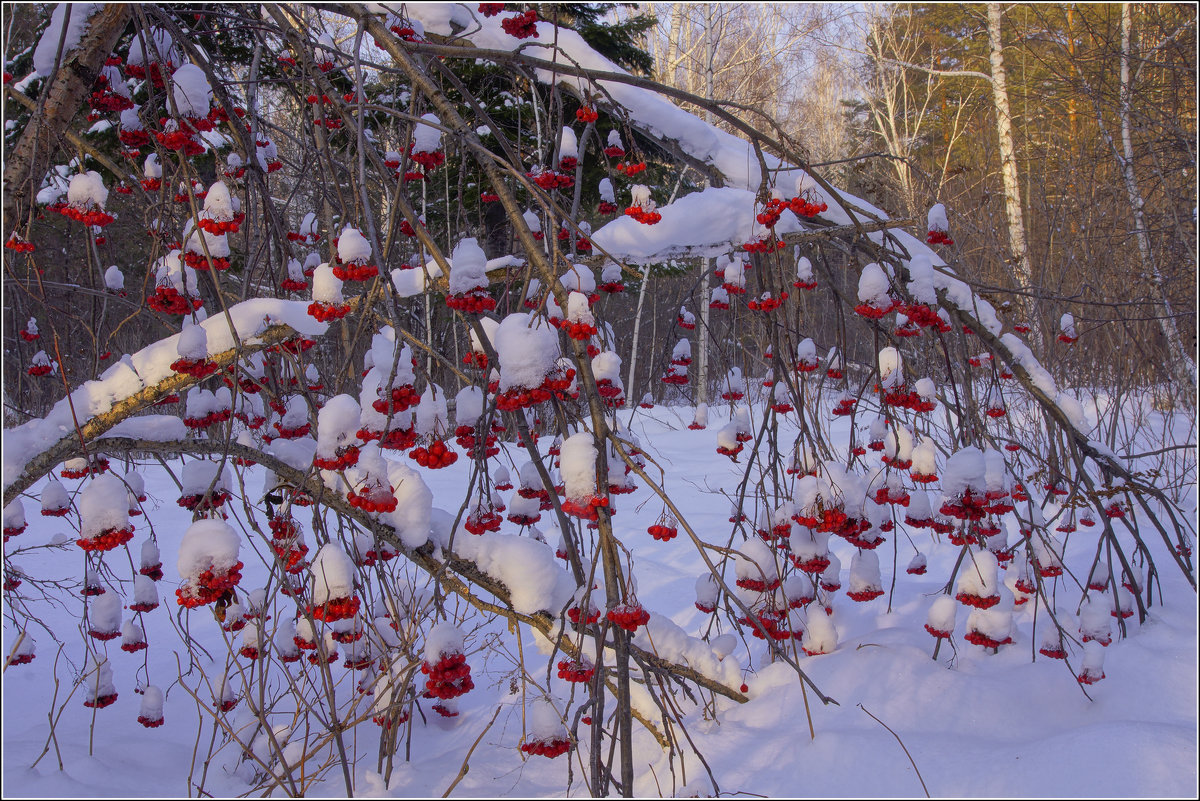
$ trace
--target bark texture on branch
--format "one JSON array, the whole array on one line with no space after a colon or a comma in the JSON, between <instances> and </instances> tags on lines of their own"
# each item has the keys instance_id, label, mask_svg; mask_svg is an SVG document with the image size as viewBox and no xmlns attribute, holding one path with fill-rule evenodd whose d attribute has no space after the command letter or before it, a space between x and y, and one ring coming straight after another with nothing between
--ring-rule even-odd
<instances>
[{"instance_id":1,"label":"bark texture on branch","mask_svg":"<svg viewBox=\"0 0 1200 801\"><path fill-rule=\"evenodd\" d=\"M70 52L64 52L57 72L47 81L42 108L27 125L13 151L5 156L3 211L6 224L12 227L28 210L28 205L50 166L54 156L61 147L66 130L81 108L107 58L132 17L133 5L126 3L109 3L89 19L89 26L78 46Z\"/></svg>"}]
</instances>

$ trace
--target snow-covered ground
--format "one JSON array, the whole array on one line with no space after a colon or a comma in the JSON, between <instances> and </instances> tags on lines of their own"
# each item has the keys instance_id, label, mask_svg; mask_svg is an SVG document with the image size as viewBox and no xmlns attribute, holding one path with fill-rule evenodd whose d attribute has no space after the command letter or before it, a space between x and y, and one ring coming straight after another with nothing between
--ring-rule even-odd
<instances>
[{"instance_id":1,"label":"snow-covered ground","mask_svg":"<svg viewBox=\"0 0 1200 801\"><path fill-rule=\"evenodd\" d=\"M1156 594L1148 621L1105 649L1104 680L1083 691L1063 662L1038 656L1030 603L1015 611L1015 642L994 655L962 640L964 609L954 638L931 660L934 642L923 628L932 598L941 591L960 549L920 531L911 535L930 563L924 577L904 573L914 548L902 532L892 532L879 553L885 591L895 574L894 596L859 604L836 592L832 606L839 647L831 654L809 657L797 650L798 663L837 705L823 706L808 692L815 739L809 737L805 695L789 667L764 663L762 641L740 639L731 656L742 667L750 703L717 700L715 718L696 708L685 721L688 735L703 755L722 792L786 796L921 796L924 788L936 796L1194 796L1197 788L1197 598L1157 541L1148 542L1160 564L1164 606ZM254 787L252 766L219 730L214 739L212 717L187 696L191 686L208 708L213 695L201 676L212 664L191 665L179 642L178 624L223 667L242 636L222 634L208 607L181 614L174 597L178 546L191 516L174 503L179 491L167 473L152 463L142 465L166 575L158 587L162 606L146 615L149 650L130 655L107 643L119 697L111 707L92 712L74 681L84 664L78 590L52 603L21 587L32 611L65 642L60 652L45 631L35 631L37 659L3 671L4 795L49 797L190 795L200 783L212 795L237 795ZM388 786L377 774L378 730L368 719L346 736L359 795L440 796L459 774L464 756L500 707L499 715L470 757L470 769L453 790L460 796L562 795L571 774L570 794L585 795L587 737L570 756L550 760L520 753L523 697L509 694L520 658L538 683L547 683L546 659L529 636L504 635L506 647L481 650L485 636L505 629L495 624L471 632L466 645L476 689L459 699L460 717L415 716L410 740L402 739ZM744 467L714 453L716 432L729 420L728 411L712 408L708 431L688 431L691 409L659 407L636 413L632 428L694 529L710 542L729 537L729 508ZM698 611L692 603L703 564L685 534L665 543L650 538L645 528L657 520L663 504L644 486L617 499L616 532L634 556L640 601L695 635L730 632L729 623ZM84 561L68 525L38 514L36 503L26 500L29 529L5 547L26 574L79 581ZM635 723L636 795L670 795L708 780L705 768L691 753L673 763ZM447 470L422 470L438 506L457 512L469 465L462 459ZM140 727L138 684L158 684L167 692L166 725L153 730ZM305 777L309 795L344 795L342 771L334 766ZM265 571L250 545L243 540L244 590L261 586ZM1066 562L1094 548L1094 536L1082 529L1067 539ZM352 697L358 677L338 664L333 669L339 699ZM1079 592L1058 581L1058 607L1073 613ZM853 548L836 537L831 544L847 576ZM245 702L224 718L236 730L248 719ZM136 567L110 557L117 578L127 578ZM261 485L261 468L250 468L245 484L256 493ZM569 697L566 683L549 677L549 685L560 701ZM146 534L146 517L138 517L133 553ZM45 548L60 532L70 538L62 548ZM302 662L289 668L292 676L315 670ZM48 742L48 714L56 717L55 738ZM14 643L6 622L5 651ZM63 480L71 491L83 482Z\"/></svg>"}]
</instances>

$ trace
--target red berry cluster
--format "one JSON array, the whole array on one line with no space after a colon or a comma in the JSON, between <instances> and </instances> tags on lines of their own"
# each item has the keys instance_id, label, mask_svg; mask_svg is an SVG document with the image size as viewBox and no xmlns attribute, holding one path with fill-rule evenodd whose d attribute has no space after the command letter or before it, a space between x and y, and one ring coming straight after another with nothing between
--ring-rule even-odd
<instances>
[{"instance_id":1,"label":"red berry cluster","mask_svg":"<svg viewBox=\"0 0 1200 801\"><path fill-rule=\"evenodd\" d=\"M638 206L632 206L625 209L625 215L632 217L640 223L647 225L653 225L662 220L661 214L655 211L647 211Z\"/></svg>"},{"instance_id":2,"label":"red berry cluster","mask_svg":"<svg viewBox=\"0 0 1200 801\"><path fill-rule=\"evenodd\" d=\"M316 604L310 607L309 611L315 619L330 623L351 618L358 612L361 602L356 596L331 599L322 604Z\"/></svg>"},{"instance_id":3,"label":"red berry cluster","mask_svg":"<svg viewBox=\"0 0 1200 801\"><path fill-rule=\"evenodd\" d=\"M84 701L84 707L91 708L99 709L107 707L114 704L119 694L115 693L105 695L97 696L94 700Z\"/></svg>"},{"instance_id":4,"label":"red berry cluster","mask_svg":"<svg viewBox=\"0 0 1200 801\"><path fill-rule=\"evenodd\" d=\"M927 244L940 244L949 246L954 244L953 240L948 235L946 231L929 230L927 234Z\"/></svg>"},{"instance_id":5,"label":"red berry cluster","mask_svg":"<svg viewBox=\"0 0 1200 801\"><path fill-rule=\"evenodd\" d=\"M307 307L308 314L320 322L326 322L339 319L346 316L350 310L349 304L332 304L320 302L313 302Z\"/></svg>"},{"instance_id":6,"label":"red berry cluster","mask_svg":"<svg viewBox=\"0 0 1200 801\"><path fill-rule=\"evenodd\" d=\"M221 257L211 259L207 258L201 253L191 251L187 251L182 254L182 259L187 266L199 271L207 271L211 269L219 271L229 270L230 265L229 258Z\"/></svg>"},{"instance_id":7,"label":"red berry cluster","mask_svg":"<svg viewBox=\"0 0 1200 801\"><path fill-rule=\"evenodd\" d=\"M161 726L164 724L164 717L152 718L143 715L139 715L136 721L147 728L153 728Z\"/></svg>"},{"instance_id":8,"label":"red berry cluster","mask_svg":"<svg viewBox=\"0 0 1200 801\"><path fill-rule=\"evenodd\" d=\"M81 223L91 226L107 226L116 218L100 209L92 209L86 210L83 208L71 205L62 205L59 210L62 215Z\"/></svg>"},{"instance_id":9,"label":"red berry cluster","mask_svg":"<svg viewBox=\"0 0 1200 801\"><path fill-rule=\"evenodd\" d=\"M577 606L573 606L568 609L567 616L570 621L576 625L580 625L581 615L580 610ZM589 611L585 621L586 624L591 624L599 621L599 610L594 606L589 606ZM562 558L566 557L565 553Z\"/></svg>"},{"instance_id":10,"label":"red berry cluster","mask_svg":"<svg viewBox=\"0 0 1200 801\"><path fill-rule=\"evenodd\" d=\"M514 38L523 39L531 37L538 39L539 35L536 25L539 16L535 10L531 9L523 13L516 14L501 21L502 29Z\"/></svg>"},{"instance_id":11,"label":"red berry cluster","mask_svg":"<svg viewBox=\"0 0 1200 801\"><path fill-rule=\"evenodd\" d=\"M609 506L609 497L593 495L589 497L579 498L569 498L564 500L561 505L564 513L573 516L592 521L599 520L598 508Z\"/></svg>"},{"instance_id":12,"label":"red berry cluster","mask_svg":"<svg viewBox=\"0 0 1200 801\"><path fill-rule=\"evenodd\" d=\"M97 551L101 552L112 550L132 540L134 527L130 525L121 529L110 528L91 538L81 538L76 540L77 546L86 551Z\"/></svg>"},{"instance_id":13,"label":"red berry cluster","mask_svg":"<svg viewBox=\"0 0 1200 801\"><path fill-rule=\"evenodd\" d=\"M445 163L446 158L444 151L438 150L423 152L414 152L411 144L409 155L412 161L424 167L426 172L433 171Z\"/></svg>"},{"instance_id":14,"label":"red berry cluster","mask_svg":"<svg viewBox=\"0 0 1200 801\"><path fill-rule=\"evenodd\" d=\"M458 310L467 314L479 314L496 309L496 300L489 295L485 289L477 288L467 292L450 294L446 295L446 304L449 308Z\"/></svg>"},{"instance_id":15,"label":"red berry cluster","mask_svg":"<svg viewBox=\"0 0 1200 801\"><path fill-rule=\"evenodd\" d=\"M846 595L856 602L868 602L882 596L885 592L881 589L866 589L857 591L848 591Z\"/></svg>"},{"instance_id":16,"label":"red berry cluster","mask_svg":"<svg viewBox=\"0 0 1200 801\"><path fill-rule=\"evenodd\" d=\"M238 232L240 224L244 219L244 213L239 213L234 215L233 219L226 221L219 221L207 218L201 218L197 226L208 233L215 235Z\"/></svg>"},{"instance_id":17,"label":"red berry cluster","mask_svg":"<svg viewBox=\"0 0 1200 801\"><path fill-rule=\"evenodd\" d=\"M557 673L558 677L573 683L585 683L591 680L594 674L594 667L587 662L573 659L560 661L557 666Z\"/></svg>"},{"instance_id":18,"label":"red berry cluster","mask_svg":"<svg viewBox=\"0 0 1200 801\"><path fill-rule=\"evenodd\" d=\"M574 177L570 175L546 169L536 169L526 174L537 185L541 188L548 191L560 188L568 188L574 186Z\"/></svg>"},{"instance_id":19,"label":"red berry cluster","mask_svg":"<svg viewBox=\"0 0 1200 801\"><path fill-rule=\"evenodd\" d=\"M879 319L897 307L897 302L890 298L888 304L884 306L878 306L873 303L860 303L856 305L854 309L856 313L863 317L870 319Z\"/></svg>"},{"instance_id":20,"label":"red berry cluster","mask_svg":"<svg viewBox=\"0 0 1200 801\"><path fill-rule=\"evenodd\" d=\"M33 243L26 240L17 233L13 232L5 243L4 247L19 253L26 253L35 251Z\"/></svg>"},{"instance_id":21,"label":"red berry cluster","mask_svg":"<svg viewBox=\"0 0 1200 801\"><path fill-rule=\"evenodd\" d=\"M455 463L458 457L457 453L446 446L445 442L439 439L432 442L429 447L419 446L409 453L410 458L414 459L420 466L432 469L438 469L449 466Z\"/></svg>"},{"instance_id":22,"label":"red berry cluster","mask_svg":"<svg viewBox=\"0 0 1200 801\"><path fill-rule=\"evenodd\" d=\"M1002 645L1013 643L1012 637L1007 637L1002 640L996 640L989 637L978 631L970 631L964 637L967 641L980 646L995 649Z\"/></svg>"},{"instance_id":23,"label":"red berry cluster","mask_svg":"<svg viewBox=\"0 0 1200 801\"><path fill-rule=\"evenodd\" d=\"M778 298L772 297L768 294L757 300L750 300L747 305L751 311L757 311L767 313L771 312L781 307L783 303L789 296L787 292L783 292Z\"/></svg>"},{"instance_id":24,"label":"red berry cluster","mask_svg":"<svg viewBox=\"0 0 1200 801\"><path fill-rule=\"evenodd\" d=\"M615 169L623 173L629 177L631 177L646 170L646 165L644 161L634 163L632 162L616 165Z\"/></svg>"},{"instance_id":25,"label":"red berry cluster","mask_svg":"<svg viewBox=\"0 0 1200 801\"><path fill-rule=\"evenodd\" d=\"M615 145L611 145L602 150L605 156L611 159L622 159L625 155L625 150L619 146Z\"/></svg>"},{"instance_id":26,"label":"red berry cluster","mask_svg":"<svg viewBox=\"0 0 1200 801\"><path fill-rule=\"evenodd\" d=\"M768 238L745 243L742 247L744 251L752 253L759 253L766 254L783 249L785 243L781 240L776 240L773 236Z\"/></svg>"},{"instance_id":27,"label":"red berry cluster","mask_svg":"<svg viewBox=\"0 0 1200 801\"><path fill-rule=\"evenodd\" d=\"M182 152L186 158L204 153L204 147L194 139L195 133L181 128L170 132L156 132L155 136L160 145L168 150Z\"/></svg>"},{"instance_id":28,"label":"red berry cluster","mask_svg":"<svg viewBox=\"0 0 1200 801\"><path fill-rule=\"evenodd\" d=\"M307 234L302 234L298 232L290 231L285 235L289 241L294 241L303 244L314 244L320 239L320 235L315 233Z\"/></svg>"},{"instance_id":29,"label":"red berry cluster","mask_svg":"<svg viewBox=\"0 0 1200 801\"><path fill-rule=\"evenodd\" d=\"M499 201L499 196L493 193L483 192L480 197L482 203L490 203Z\"/></svg>"},{"instance_id":30,"label":"red berry cluster","mask_svg":"<svg viewBox=\"0 0 1200 801\"><path fill-rule=\"evenodd\" d=\"M650 618L649 613L639 604L622 604L608 611L606 618L615 625L630 632L636 632L639 627L648 624Z\"/></svg>"},{"instance_id":31,"label":"red berry cluster","mask_svg":"<svg viewBox=\"0 0 1200 801\"><path fill-rule=\"evenodd\" d=\"M463 358L463 364L469 367L482 370L486 370L489 364L487 354L482 352L472 352L467 354Z\"/></svg>"},{"instance_id":32,"label":"red berry cluster","mask_svg":"<svg viewBox=\"0 0 1200 801\"><path fill-rule=\"evenodd\" d=\"M458 653L454 654L443 654L435 664L431 665L427 662L422 663L421 672L429 676L426 684L425 697L447 700L461 696L472 690L474 686L470 673L470 666L466 662L465 654Z\"/></svg>"},{"instance_id":33,"label":"red berry cluster","mask_svg":"<svg viewBox=\"0 0 1200 801\"><path fill-rule=\"evenodd\" d=\"M390 512L396 509L398 502L394 494L394 488L389 485L385 492L379 483L372 486L364 488L359 494L352 490L348 493L347 499L350 505L368 512Z\"/></svg>"},{"instance_id":34,"label":"red berry cluster","mask_svg":"<svg viewBox=\"0 0 1200 801\"><path fill-rule=\"evenodd\" d=\"M201 379L213 374L219 369L216 363L207 359L194 359L179 358L173 362L170 366L174 372L191 376L197 379Z\"/></svg>"},{"instance_id":35,"label":"red berry cluster","mask_svg":"<svg viewBox=\"0 0 1200 801\"><path fill-rule=\"evenodd\" d=\"M173 287L155 287L155 293L146 299L146 305L158 312L165 314L187 314L195 311L202 306L197 296L189 300Z\"/></svg>"},{"instance_id":36,"label":"red berry cluster","mask_svg":"<svg viewBox=\"0 0 1200 801\"><path fill-rule=\"evenodd\" d=\"M560 159L558 167L559 172L570 172L575 170L578 164L578 158L570 156L565 156Z\"/></svg>"},{"instance_id":37,"label":"red berry cluster","mask_svg":"<svg viewBox=\"0 0 1200 801\"><path fill-rule=\"evenodd\" d=\"M591 123L598 120L598 112L593 108L589 106L584 106L576 111L576 116L579 121L585 123Z\"/></svg>"},{"instance_id":38,"label":"red berry cluster","mask_svg":"<svg viewBox=\"0 0 1200 801\"><path fill-rule=\"evenodd\" d=\"M226 572L215 573L211 568L201 573L194 581L185 581L176 591L178 604L186 608L194 608L214 602L228 591L232 590L240 582L243 563L239 561Z\"/></svg>"},{"instance_id":39,"label":"red berry cluster","mask_svg":"<svg viewBox=\"0 0 1200 801\"><path fill-rule=\"evenodd\" d=\"M335 471L343 470L357 464L359 455L358 446L350 445L338 449L335 456L331 458L318 456L314 456L313 465L319 469Z\"/></svg>"},{"instance_id":40,"label":"red berry cluster","mask_svg":"<svg viewBox=\"0 0 1200 801\"><path fill-rule=\"evenodd\" d=\"M388 399L380 398L371 403L374 410L382 414L401 412L418 405L420 400L420 395L415 392L413 385L403 384L392 388Z\"/></svg>"},{"instance_id":41,"label":"red berry cluster","mask_svg":"<svg viewBox=\"0 0 1200 801\"><path fill-rule=\"evenodd\" d=\"M606 282L599 284L598 288L602 291L612 294L624 292L626 287L622 282Z\"/></svg>"},{"instance_id":42,"label":"red berry cluster","mask_svg":"<svg viewBox=\"0 0 1200 801\"><path fill-rule=\"evenodd\" d=\"M567 334L569 338L580 341L586 341L597 334L597 329L595 325L583 322L568 322L563 324L562 328Z\"/></svg>"},{"instance_id":43,"label":"red berry cluster","mask_svg":"<svg viewBox=\"0 0 1200 801\"><path fill-rule=\"evenodd\" d=\"M352 264L337 264L332 267L334 276L343 281L366 281L378 275L378 269L376 265L351 263Z\"/></svg>"},{"instance_id":44,"label":"red berry cluster","mask_svg":"<svg viewBox=\"0 0 1200 801\"><path fill-rule=\"evenodd\" d=\"M523 752L534 755L540 755L549 758L554 758L570 751L572 747L570 739L554 739L550 740L537 740L526 743L519 747Z\"/></svg>"},{"instance_id":45,"label":"red berry cluster","mask_svg":"<svg viewBox=\"0 0 1200 801\"><path fill-rule=\"evenodd\" d=\"M490 17L495 16L503 12L505 3L480 3L477 10L486 17Z\"/></svg>"},{"instance_id":46,"label":"red berry cluster","mask_svg":"<svg viewBox=\"0 0 1200 801\"><path fill-rule=\"evenodd\" d=\"M677 527L672 524L667 524L663 522L659 522L649 526L647 530L653 539L661 541L669 541L677 536Z\"/></svg>"},{"instance_id":47,"label":"red berry cluster","mask_svg":"<svg viewBox=\"0 0 1200 801\"><path fill-rule=\"evenodd\" d=\"M492 508L481 508L468 516L464 524L464 528L474 535L481 535L486 531L498 531L503 518Z\"/></svg>"},{"instance_id":48,"label":"red berry cluster","mask_svg":"<svg viewBox=\"0 0 1200 801\"><path fill-rule=\"evenodd\" d=\"M1001 600L999 595L981 596L964 592L960 592L955 596L957 601L966 605L981 609L988 609L998 604Z\"/></svg>"}]
</instances>

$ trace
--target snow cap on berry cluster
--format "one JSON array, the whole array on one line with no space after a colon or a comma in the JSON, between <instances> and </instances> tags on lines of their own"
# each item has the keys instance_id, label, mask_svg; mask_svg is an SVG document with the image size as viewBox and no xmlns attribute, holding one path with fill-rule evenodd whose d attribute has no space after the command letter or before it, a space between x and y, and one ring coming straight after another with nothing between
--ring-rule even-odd
<instances>
[{"instance_id":1,"label":"snow cap on berry cluster","mask_svg":"<svg viewBox=\"0 0 1200 801\"><path fill-rule=\"evenodd\" d=\"M976 596L983 598L997 595L999 591L998 570L998 563L996 557L988 550L982 549L970 553L963 563L956 587L958 593Z\"/></svg>"},{"instance_id":2,"label":"snow cap on berry cluster","mask_svg":"<svg viewBox=\"0 0 1200 801\"><path fill-rule=\"evenodd\" d=\"M190 317L184 317L184 326L177 341L177 351L180 358L194 360L202 360L208 357L207 336L205 328L201 325L192 323Z\"/></svg>"},{"instance_id":3,"label":"snow cap on berry cluster","mask_svg":"<svg viewBox=\"0 0 1200 801\"><path fill-rule=\"evenodd\" d=\"M559 156L560 160L564 158L578 158L578 141L575 132L569 127L563 127L559 142Z\"/></svg>"},{"instance_id":4,"label":"snow cap on berry cluster","mask_svg":"<svg viewBox=\"0 0 1200 801\"><path fill-rule=\"evenodd\" d=\"M120 480L108 472L95 477L80 493L77 502L80 516L81 536L85 538L93 538L105 531L124 529L128 524L128 511L129 507L125 485ZM9 527L7 507L5 513L5 527Z\"/></svg>"},{"instance_id":5,"label":"snow cap on berry cluster","mask_svg":"<svg viewBox=\"0 0 1200 801\"><path fill-rule=\"evenodd\" d=\"M206 194L203 207L204 217L219 222L227 222L232 220L236 211L235 202L226 184L221 181L216 181L211 185Z\"/></svg>"},{"instance_id":6,"label":"snow cap on berry cluster","mask_svg":"<svg viewBox=\"0 0 1200 801\"><path fill-rule=\"evenodd\" d=\"M338 259L344 263L365 263L370 259L372 251L370 244L358 229L347 224L340 234L338 240Z\"/></svg>"},{"instance_id":7,"label":"snow cap on berry cluster","mask_svg":"<svg viewBox=\"0 0 1200 801\"><path fill-rule=\"evenodd\" d=\"M422 394L415 415L415 429L417 434L438 436L445 433L448 423L447 402L445 392L440 386L430 383Z\"/></svg>"},{"instance_id":8,"label":"snow cap on berry cluster","mask_svg":"<svg viewBox=\"0 0 1200 801\"><path fill-rule=\"evenodd\" d=\"M442 621L432 626L426 635L425 640L424 661L431 665L436 664L444 657L463 653L465 641L463 632L455 625L448 621Z\"/></svg>"},{"instance_id":9,"label":"snow cap on berry cluster","mask_svg":"<svg viewBox=\"0 0 1200 801\"><path fill-rule=\"evenodd\" d=\"M554 330L525 313L515 313L507 316L499 325L493 337L500 365L500 392L515 387L533 388L541 385L545 377L555 366L560 353L558 339Z\"/></svg>"},{"instance_id":10,"label":"snow cap on berry cluster","mask_svg":"<svg viewBox=\"0 0 1200 801\"><path fill-rule=\"evenodd\" d=\"M72 175L69 183L67 197L68 202L72 207L104 209L107 200L108 192L99 173L94 171Z\"/></svg>"},{"instance_id":11,"label":"snow cap on berry cluster","mask_svg":"<svg viewBox=\"0 0 1200 801\"><path fill-rule=\"evenodd\" d=\"M562 444L559 458L562 477L567 498L589 498L595 494L597 489L596 464L599 455L594 443L594 437L591 432L583 431L566 438Z\"/></svg>"},{"instance_id":12,"label":"snow cap on berry cluster","mask_svg":"<svg viewBox=\"0 0 1200 801\"><path fill-rule=\"evenodd\" d=\"M961 496L965 491L970 490L975 493L983 493L986 488L986 461L983 453L977 447L969 446L956 451L948 460L943 470L942 489L947 497Z\"/></svg>"},{"instance_id":13,"label":"snow cap on berry cluster","mask_svg":"<svg viewBox=\"0 0 1200 801\"><path fill-rule=\"evenodd\" d=\"M576 291L588 295L594 294L596 290L596 281L593 271L587 265L576 264L564 271L559 280L561 285L567 292Z\"/></svg>"},{"instance_id":14,"label":"snow cap on berry cluster","mask_svg":"<svg viewBox=\"0 0 1200 801\"><path fill-rule=\"evenodd\" d=\"M879 264L873 262L864 266L860 274L858 286L858 298L860 302L869 304L879 307L887 306L891 303L889 295L890 289L890 282L886 273Z\"/></svg>"},{"instance_id":15,"label":"snow cap on berry cluster","mask_svg":"<svg viewBox=\"0 0 1200 801\"><path fill-rule=\"evenodd\" d=\"M240 539L236 531L222 520L204 519L191 523L180 544L177 566L180 577L185 581L195 581L204 571L211 570L215 573L223 573L229 571L239 560Z\"/></svg>"},{"instance_id":16,"label":"snow cap on berry cluster","mask_svg":"<svg viewBox=\"0 0 1200 801\"><path fill-rule=\"evenodd\" d=\"M421 116L421 120L429 124L414 125L412 151L414 153L430 153L440 150L441 146L442 133L439 129L440 119L431 112Z\"/></svg>"},{"instance_id":17,"label":"snow cap on berry cluster","mask_svg":"<svg viewBox=\"0 0 1200 801\"><path fill-rule=\"evenodd\" d=\"M755 581L761 581L767 584L773 583L778 577L778 570L772 550L764 541L757 537L751 537L741 544L735 556L735 565L737 578Z\"/></svg>"},{"instance_id":18,"label":"snow cap on berry cluster","mask_svg":"<svg viewBox=\"0 0 1200 801\"><path fill-rule=\"evenodd\" d=\"M342 287L344 282L334 275L333 268L327 263L323 263L314 270L312 285L312 299L318 303L341 304L343 300Z\"/></svg>"},{"instance_id":19,"label":"snow cap on berry cluster","mask_svg":"<svg viewBox=\"0 0 1200 801\"><path fill-rule=\"evenodd\" d=\"M916 253L907 264L909 276L908 287L909 292L915 301L932 306L938 302L934 282L934 272L931 259L927 253Z\"/></svg>"},{"instance_id":20,"label":"snow cap on berry cluster","mask_svg":"<svg viewBox=\"0 0 1200 801\"><path fill-rule=\"evenodd\" d=\"M98 699L107 696L115 695L117 691L113 679L113 673L110 661L105 657L101 657L97 662L97 655L93 655L89 657L86 675L87 702L94 702Z\"/></svg>"},{"instance_id":21,"label":"snow cap on berry cluster","mask_svg":"<svg viewBox=\"0 0 1200 801\"><path fill-rule=\"evenodd\" d=\"M539 699L533 703L528 720L529 720L528 736L530 741L539 742L552 742L565 739L568 735L562 718L551 702L547 699Z\"/></svg>"},{"instance_id":22,"label":"snow cap on berry cluster","mask_svg":"<svg viewBox=\"0 0 1200 801\"><path fill-rule=\"evenodd\" d=\"M904 386L903 360L901 355L896 348L889 346L881 349L878 355L878 361L880 373L880 383L884 389L895 389Z\"/></svg>"},{"instance_id":23,"label":"snow cap on berry cluster","mask_svg":"<svg viewBox=\"0 0 1200 801\"><path fill-rule=\"evenodd\" d=\"M228 491L231 485L228 465L222 470L219 462L202 459L196 459L184 464L180 482L182 494L187 495L199 495L208 492L211 485L214 493ZM216 405L215 396L212 392L208 394L212 397L210 411L215 409ZM218 470L222 471L218 477Z\"/></svg>"},{"instance_id":24,"label":"snow cap on berry cluster","mask_svg":"<svg viewBox=\"0 0 1200 801\"><path fill-rule=\"evenodd\" d=\"M451 268L448 280L450 294L460 294L488 287L486 271L487 257L475 238L468 237L461 240L455 247L451 256Z\"/></svg>"},{"instance_id":25,"label":"snow cap on berry cluster","mask_svg":"<svg viewBox=\"0 0 1200 801\"><path fill-rule=\"evenodd\" d=\"M329 542L322 546L313 560L311 568L313 578L312 599L314 605L322 605L331 600L352 597L354 593L354 563L339 543Z\"/></svg>"},{"instance_id":26,"label":"snow cap on berry cluster","mask_svg":"<svg viewBox=\"0 0 1200 801\"><path fill-rule=\"evenodd\" d=\"M946 210L944 204L939 203L932 206L929 210L927 219L928 225L928 230L944 233L948 232L948 219Z\"/></svg>"},{"instance_id":27,"label":"snow cap on berry cluster","mask_svg":"<svg viewBox=\"0 0 1200 801\"><path fill-rule=\"evenodd\" d=\"M467 385L458 392L455 399L455 420L456 426L474 426L483 412L485 400L482 390L477 386Z\"/></svg>"},{"instance_id":28,"label":"snow cap on berry cluster","mask_svg":"<svg viewBox=\"0 0 1200 801\"><path fill-rule=\"evenodd\" d=\"M173 97L178 114L185 117L202 118L209 114L212 97L212 91L204 71L198 66L191 64L182 64L171 76L173 87Z\"/></svg>"},{"instance_id":29,"label":"snow cap on berry cluster","mask_svg":"<svg viewBox=\"0 0 1200 801\"><path fill-rule=\"evenodd\" d=\"M355 434L360 424L361 408L351 395L340 394L328 400L318 412L317 423L317 454L322 457L334 458L338 449L349 444L355 444Z\"/></svg>"}]
</instances>

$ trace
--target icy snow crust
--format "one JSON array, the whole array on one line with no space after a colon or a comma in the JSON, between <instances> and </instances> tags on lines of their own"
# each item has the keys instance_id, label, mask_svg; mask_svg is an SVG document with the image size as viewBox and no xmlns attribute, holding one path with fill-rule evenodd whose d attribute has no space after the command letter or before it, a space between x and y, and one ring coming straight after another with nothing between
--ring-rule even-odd
<instances>
[{"instance_id":1,"label":"icy snow crust","mask_svg":"<svg viewBox=\"0 0 1200 801\"><path fill-rule=\"evenodd\" d=\"M175 374L169 366L178 358L179 334L158 341L126 357L103 373L99 379L85 382L71 393L71 401L80 420L89 420L110 411L114 405ZM306 302L266 298L250 299L229 308L229 318L222 314L201 322L207 336L207 355L211 356L231 349L237 344L230 328L231 321L240 341L251 344L256 336L272 325L285 323L301 335L312 337L322 335L329 327L308 315ZM65 436L74 432L71 405L63 398L45 416L4 431L3 483L6 488L16 480L30 461ZM123 422L123 436L135 436L141 424L134 418ZM148 438L162 439L162 428L148 423L159 434Z\"/></svg>"}]
</instances>

